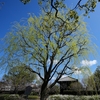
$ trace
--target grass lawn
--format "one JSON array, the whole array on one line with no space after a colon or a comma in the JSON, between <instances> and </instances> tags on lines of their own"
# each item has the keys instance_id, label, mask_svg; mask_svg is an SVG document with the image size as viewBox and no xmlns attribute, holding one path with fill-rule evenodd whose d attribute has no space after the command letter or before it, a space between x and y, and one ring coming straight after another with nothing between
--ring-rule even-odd
<instances>
[{"instance_id":1,"label":"grass lawn","mask_svg":"<svg viewBox=\"0 0 100 100\"><path fill-rule=\"evenodd\" d=\"M37 100L40 99L39 96L35 95L29 95L28 98L29 99Z\"/></svg>"},{"instance_id":2,"label":"grass lawn","mask_svg":"<svg viewBox=\"0 0 100 100\"><path fill-rule=\"evenodd\" d=\"M21 98L18 94L14 95L16 94L0 94L0 100L25 100L22 96ZM28 98L28 100L39 100L39 96L35 95L29 95Z\"/></svg>"}]
</instances>

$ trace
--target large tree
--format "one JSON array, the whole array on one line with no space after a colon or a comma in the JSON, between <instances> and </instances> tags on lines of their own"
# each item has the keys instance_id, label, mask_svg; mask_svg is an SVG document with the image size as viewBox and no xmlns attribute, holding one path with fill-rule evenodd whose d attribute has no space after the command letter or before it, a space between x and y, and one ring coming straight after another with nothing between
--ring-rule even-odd
<instances>
[{"instance_id":1,"label":"large tree","mask_svg":"<svg viewBox=\"0 0 100 100\"><path fill-rule=\"evenodd\" d=\"M26 85L30 84L36 79L36 75L30 71L26 69L28 66L25 66L23 63L23 65L10 68L7 74L4 75L2 79L4 82L10 85L15 88L14 90L16 94L18 92L18 88L22 89L25 88Z\"/></svg>"},{"instance_id":2,"label":"large tree","mask_svg":"<svg viewBox=\"0 0 100 100\"><path fill-rule=\"evenodd\" d=\"M86 25L85 24L79 16L79 12L78 14L79 9L85 11L84 16L87 16L89 12L93 11L96 6L96 0L87 0L85 4L81 4L82 0L79 0L74 8L72 9L67 8L63 1L65 0L39 0L39 5L42 7L43 13L38 17L31 15L26 22L22 23L16 23L13 27L10 33L8 33L4 39L5 43L4 50L4 54L2 58L1 59L2 64L5 64L5 66L11 64L12 60L16 65L16 58L30 67L25 67L32 72L37 74L41 79L43 83L42 82L41 90L41 94L40 98L41 100L45 100L47 91L51 89L50 88L54 86L61 77L61 76L66 74L69 75L73 73L73 65L75 64L83 58L92 50L91 47L89 39L89 35L86 29ZM25 4L31 0L20 0ZM48 84L52 79L56 79L52 82L52 84L48 86Z\"/></svg>"},{"instance_id":3,"label":"large tree","mask_svg":"<svg viewBox=\"0 0 100 100\"><path fill-rule=\"evenodd\" d=\"M69 75L73 73L73 65L75 64L87 56L88 52L89 54L91 50L90 38L89 35L87 31L85 22L83 22L81 18L77 17L77 13L73 11L69 13L62 11L63 12L59 12L59 14L60 18L65 19L64 24L62 20L55 17L55 13L50 13L49 15L44 13L39 16L40 17L32 16L32 15L28 18L26 22L22 23L16 23L12 28L11 32L8 33L4 39L6 45L3 47L4 51L4 54L1 60L2 63L9 66L9 65L12 61L16 63L16 59L18 59L32 68L26 67L26 68L32 72L37 74L41 79L43 82L41 88L41 94L40 98L41 100L45 100L47 94L46 94L49 89L54 86L61 77L63 75ZM53 79L55 79L49 87L47 87L49 82Z\"/></svg>"}]
</instances>

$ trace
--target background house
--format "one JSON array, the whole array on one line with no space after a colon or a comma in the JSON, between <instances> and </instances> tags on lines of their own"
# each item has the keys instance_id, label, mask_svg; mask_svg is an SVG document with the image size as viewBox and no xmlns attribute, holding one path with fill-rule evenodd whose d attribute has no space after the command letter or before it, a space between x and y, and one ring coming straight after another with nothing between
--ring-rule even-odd
<instances>
[{"instance_id":1,"label":"background house","mask_svg":"<svg viewBox=\"0 0 100 100\"><path fill-rule=\"evenodd\" d=\"M4 82L0 82L0 91L11 91L12 88L11 85L8 84Z\"/></svg>"},{"instance_id":2,"label":"background house","mask_svg":"<svg viewBox=\"0 0 100 100\"><path fill-rule=\"evenodd\" d=\"M67 90L79 90L83 88L82 84L78 81L78 79L73 78L69 76L61 78L58 82L60 85L60 92L62 95L64 91Z\"/></svg>"}]
</instances>

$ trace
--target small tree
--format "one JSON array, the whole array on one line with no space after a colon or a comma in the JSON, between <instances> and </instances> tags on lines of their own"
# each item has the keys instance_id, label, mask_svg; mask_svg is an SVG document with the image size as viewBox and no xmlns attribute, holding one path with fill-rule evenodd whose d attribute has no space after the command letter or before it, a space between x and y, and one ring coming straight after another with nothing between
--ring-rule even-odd
<instances>
[{"instance_id":1,"label":"small tree","mask_svg":"<svg viewBox=\"0 0 100 100\"><path fill-rule=\"evenodd\" d=\"M8 73L4 75L2 80L7 83L13 86L14 88L15 86L15 90L14 90L16 94L18 90L18 88L23 88L24 87L25 89L25 85L30 84L32 82L34 82L32 81L36 79L36 75L30 71L26 69L25 65L20 65L22 66L17 66L9 69Z\"/></svg>"},{"instance_id":2,"label":"small tree","mask_svg":"<svg viewBox=\"0 0 100 100\"><path fill-rule=\"evenodd\" d=\"M71 90L76 90L74 91L83 90L83 87L81 83L79 82L72 82L68 88Z\"/></svg>"},{"instance_id":3,"label":"small tree","mask_svg":"<svg viewBox=\"0 0 100 100\"><path fill-rule=\"evenodd\" d=\"M50 95L55 94L59 94L60 92L60 86L57 84L55 84L48 92Z\"/></svg>"},{"instance_id":4,"label":"small tree","mask_svg":"<svg viewBox=\"0 0 100 100\"><path fill-rule=\"evenodd\" d=\"M86 89L87 90L92 90L93 92L93 90L97 91L96 88L95 82L94 79L94 75L90 75L90 76L84 78L83 81L84 86Z\"/></svg>"},{"instance_id":5,"label":"small tree","mask_svg":"<svg viewBox=\"0 0 100 100\"><path fill-rule=\"evenodd\" d=\"M97 90L100 90L100 67L99 65L96 69L96 71L94 73L94 79L95 85Z\"/></svg>"},{"instance_id":6,"label":"small tree","mask_svg":"<svg viewBox=\"0 0 100 100\"><path fill-rule=\"evenodd\" d=\"M93 75L92 73L90 76L86 77L83 79L83 83L85 86L86 87L88 88L86 89L90 89L98 91L100 88L100 83L99 85L100 81L100 67L99 65L96 69L96 70Z\"/></svg>"}]
</instances>

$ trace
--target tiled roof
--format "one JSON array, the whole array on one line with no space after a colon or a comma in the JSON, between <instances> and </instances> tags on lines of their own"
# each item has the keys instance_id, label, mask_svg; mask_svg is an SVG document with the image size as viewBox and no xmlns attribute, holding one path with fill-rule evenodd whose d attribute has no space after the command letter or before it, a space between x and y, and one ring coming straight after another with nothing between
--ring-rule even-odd
<instances>
[{"instance_id":1,"label":"tiled roof","mask_svg":"<svg viewBox=\"0 0 100 100\"><path fill-rule=\"evenodd\" d=\"M61 78L60 78L58 82L62 82L69 81L78 81L78 80L69 76Z\"/></svg>"}]
</instances>

